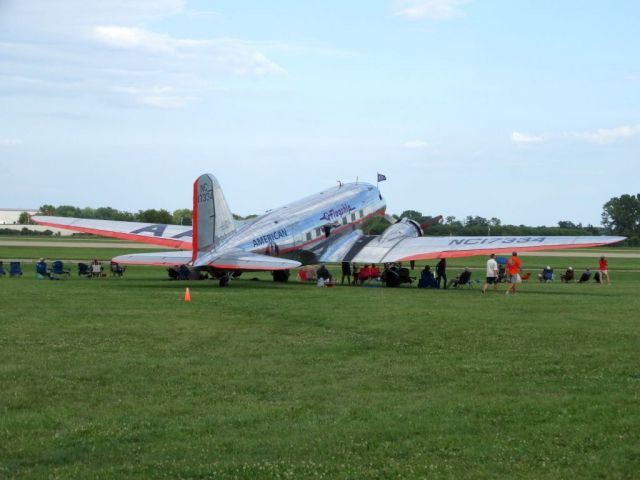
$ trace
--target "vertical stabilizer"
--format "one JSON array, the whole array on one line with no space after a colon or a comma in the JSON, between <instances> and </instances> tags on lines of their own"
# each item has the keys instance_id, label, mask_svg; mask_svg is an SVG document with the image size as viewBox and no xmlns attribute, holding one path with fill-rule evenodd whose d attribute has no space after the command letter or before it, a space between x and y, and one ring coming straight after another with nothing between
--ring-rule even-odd
<instances>
[{"instance_id":1,"label":"vertical stabilizer","mask_svg":"<svg viewBox=\"0 0 640 480\"><path fill-rule=\"evenodd\" d=\"M228 206L221 188L216 178L210 174L203 174L194 181L193 232L193 262L202 253L210 251L216 248L227 238L235 232L235 223L231 212Z\"/></svg>"}]
</instances>

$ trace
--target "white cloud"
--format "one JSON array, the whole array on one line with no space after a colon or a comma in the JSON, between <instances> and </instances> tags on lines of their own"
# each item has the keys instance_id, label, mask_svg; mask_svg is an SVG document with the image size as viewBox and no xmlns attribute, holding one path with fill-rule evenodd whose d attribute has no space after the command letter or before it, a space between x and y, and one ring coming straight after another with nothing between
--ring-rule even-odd
<instances>
[{"instance_id":1,"label":"white cloud","mask_svg":"<svg viewBox=\"0 0 640 480\"><path fill-rule=\"evenodd\" d=\"M193 96L176 94L173 88L169 86L154 86L150 88L143 88L132 86L119 86L112 89L114 92L128 94L135 104L147 107L163 109L175 109L184 107L190 102L197 98Z\"/></svg>"},{"instance_id":2,"label":"white cloud","mask_svg":"<svg viewBox=\"0 0 640 480\"><path fill-rule=\"evenodd\" d=\"M14 138L0 138L0 147L13 147L21 144L22 142L21 140Z\"/></svg>"},{"instance_id":3,"label":"white cloud","mask_svg":"<svg viewBox=\"0 0 640 480\"><path fill-rule=\"evenodd\" d=\"M565 140L576 141L598 144L609 144L630 139L636 137L640 137L640 124L623 126L606 129L600 129L588 131L572 131L552 133L545 133L536 135L528 133L518 132L514 131L511 136L512 142L518 145L531 145L556 140L561 141Z\"/></svg>"},{"instance_id":4,"label":"white cloud","mask_svg":"<svg viewBox=\"0 0 640 480\"><path fill-rule=\"evenodd\" d=\"M574 139L599 144L608 144L640 136L640 124L637 125L623 126L607 129L598 129L593 131L577 132L570 132L563 134L567 138Z\"/></svg>"},{"instance_id":5,"label":"white cloud","mask_svg":"<svg viewBox=\"0 0 640 480\"><path fill-rule=\"evenodd\" d=\"M511 140L516 144L523 145L538 144L544 141L543 137L538 135L533 135L526 133L514 131L511 135Z\"/></svg>"},{"instance_id":6,"label":"white cloud","mask_svg":"<svg viewBox=\"0 0 640 480\"><path fill-rule=\"evenodd\" d=\"M426 141L420 140L410 140L404 143L404 147L408 149L420 149L428 147L429 145Z\"/></svg>"},{"instance_id":7,"label":"white cloud","mask_svg":"<svg viewBox=\"0 0 640 480\"><path fill-rule=\"evenodd\" d=\"M0 68L6 73L0 76L0 90L4 93L53 96L85 94L116 105L131 102L135 105L154 108L182 108L199 96L215 91L215 84L228 77L261 77L281 74L286 71L264 54L269 45L223 37L198 39L178 38L150 28L145 23L181 14L191 15L183 0L102 0L96 3L79 0L68 0L62 3L31 0L16 0L4 10L0 22L10 27L0 31ZM157 92L157 84L168 88L168 92Z\"/></svg>"},{"instance_id":8,"label":"white cloud","mask_svg":"<svg viewBox=\"0 0 640 480\"><path fill-rule=\"evenodd\" d=\"M433 20L445 20L460 17L464 15L464 10L461 8L471 0L396 0L394 4L394 15L403 17L410 20L420 20L424 19Z\"/></svg>"}]
</instances>

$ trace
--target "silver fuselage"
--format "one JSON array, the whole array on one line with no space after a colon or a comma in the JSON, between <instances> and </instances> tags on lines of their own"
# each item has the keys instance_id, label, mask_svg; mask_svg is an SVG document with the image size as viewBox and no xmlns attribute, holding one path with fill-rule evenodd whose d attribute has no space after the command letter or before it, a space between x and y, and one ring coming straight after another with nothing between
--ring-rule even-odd
<instances>
[{"instance_id":1,"label":"silver fuselage","mask_svg":"<svg viewBox=\"0 0 640 480\"><path fill-rule=\"evenodd\" d=\"M279 208L271 210L261 216L242 225L228 241L217 247L221 249L231 249L235 248L258 253L276 254L296 258L295 251L317 249L330 239L334 240L336 236L351 232L359 225L372 216L384 214L386 204L377 188L367 183L349 183L320 192Z\"/></svg>"}]
</instances>

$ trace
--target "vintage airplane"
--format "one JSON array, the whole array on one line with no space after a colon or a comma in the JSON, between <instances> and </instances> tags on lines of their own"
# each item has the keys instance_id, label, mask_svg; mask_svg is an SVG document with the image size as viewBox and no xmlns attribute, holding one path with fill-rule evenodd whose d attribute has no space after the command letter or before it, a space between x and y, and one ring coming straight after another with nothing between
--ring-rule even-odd
<instances>
[{"instance_id":1,"label":"vintage airplane","mask_svg":"<svg viewBox=\"0 0 640 480\"><path fill-rule=\"evenodd\" d=\"M220 286L226 286L231 278L242 271L269 270L275 273L307 264L343 262L378 263L470 256L482 254L601 246L622 241L626 237L608 236L525 236L447 237L423 236L423 228L416 222L405 217L394 222L379 236L364 235L358 226L374 215L385 215L386 204L378 188L366 183L341 184L264 214L251 220L235 221L217 180L211 173L197 177L193 187L193 227L186 226L45 216L34 216L33 220L42 225L175 248L171 251L123 255L113 259L118 263L173 266L186 264L195 269L206 270L220 279Z\"/></svg>"}]
</instances>

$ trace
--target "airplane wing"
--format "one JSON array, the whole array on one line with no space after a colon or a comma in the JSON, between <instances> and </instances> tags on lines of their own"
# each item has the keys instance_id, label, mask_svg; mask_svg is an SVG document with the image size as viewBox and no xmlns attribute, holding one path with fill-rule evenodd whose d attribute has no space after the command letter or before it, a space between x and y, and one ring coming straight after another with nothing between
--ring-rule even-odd
<instances>
[{"instance_id":1,"label":"airplane wing","mask_svg":"<svg viewBox=\"0 0 640 480\"><path fill-rule=\"evenodd\" d=\"M39 224L74 231L93 234L108 237L181 249L192 249L192 226L187 226L118 221L87 219L68 217L40 216L33 216L32 220Z\"/></svg>"},{"instance_id":2,"label":"airplane wing","mask_svg":"<svg viewBox=\"0 0 640 480\"><path fill-rule=\"evenodd\" d=\"M129 254L118 256L111 260L115 262L127 265L139 265L162 266L173 266L189 264L192 259L192 252L188 251L174 250L176 251L162 252L156 252L133 254Z\"/></svg>"},{"instance_id":3,"label":"airplane wing","mask_svg":"<svg viewBox=\"0 0 640 480\"><path fill-rule=\"evenodd\" d=\"M192 266L199 267L208 266L225 270L245 270L249 271L262 270L283 270L295 268L301 265L300 262L243 251L234 250L220 253L214 251L204 255L197 259ZM167 266L187 264L191 264L192 252L188 251L172 251L170 252L157 252L122 255L114 258L113 261L124 264Z\"/></svg>"},{"instance_id":4,"label":"airplane wing","mask_svg":"<svg viewBox=\"0 0 640 480\"><path fill-rule=\"evenodd\" d=\"M319 259L323 262L338 262L345 261L363 263L379 263L461 257L492 254L507 254L513 251L521 252L530 251L593 247L611 244L622 241L627 237L609 236L494 236L446 237L426 236L408 237L351 235L320 254Z\"/></svg>"}]
</instances>

